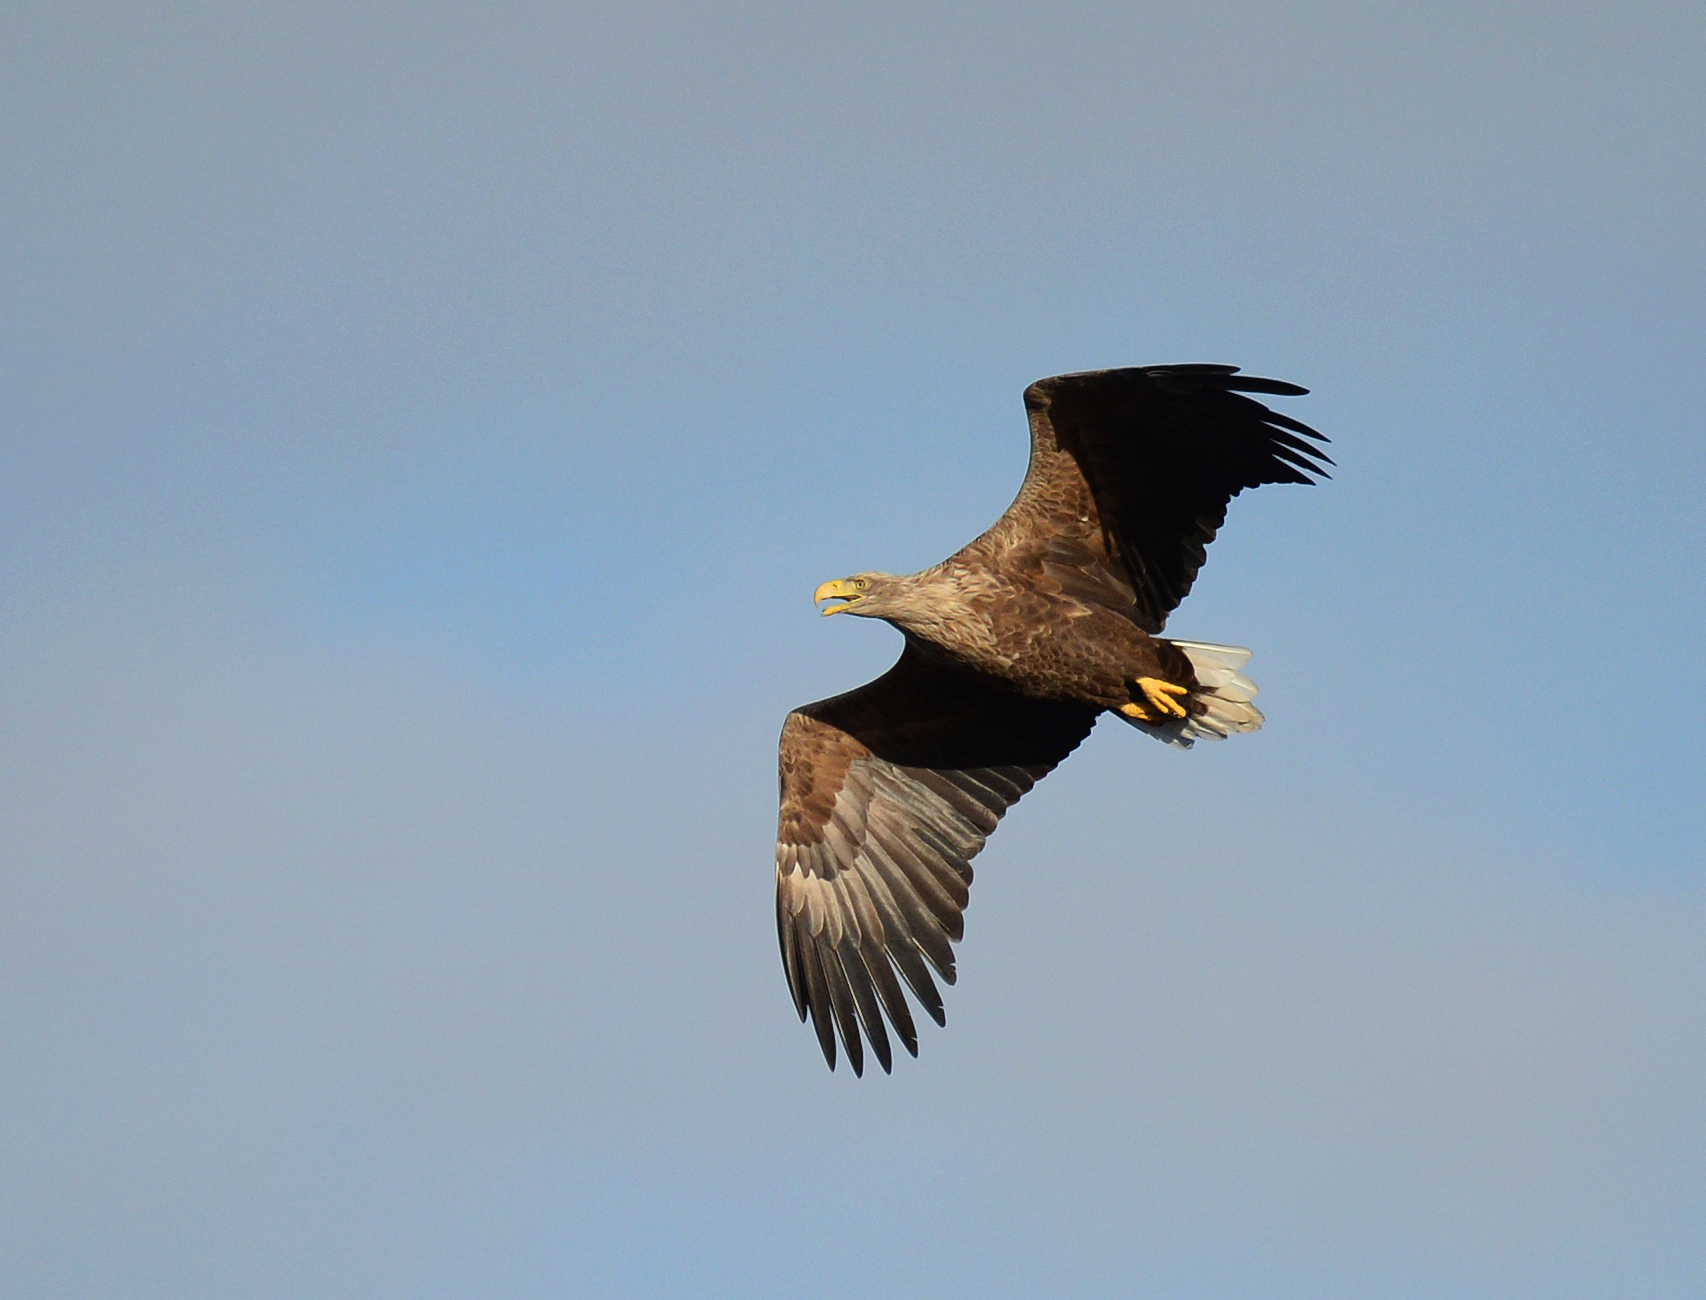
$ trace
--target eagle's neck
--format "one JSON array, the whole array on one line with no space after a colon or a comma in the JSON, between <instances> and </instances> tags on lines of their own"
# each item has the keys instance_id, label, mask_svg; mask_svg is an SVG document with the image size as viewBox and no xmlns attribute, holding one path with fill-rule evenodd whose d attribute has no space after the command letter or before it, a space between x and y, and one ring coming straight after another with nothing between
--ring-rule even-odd
<instances>
[{"instance_id":1,"label":"eagle's neck","mask_svg":"<svg viewBox=\"0 0 1706 1300\"><path fill-rule=\"evenodd\" d=\"M995 653L995 641L990 615L991 593L983 590L988 584L978 575L938 565L897 581L901 588L885 610L883 617L910 637L927 642L975 663Z\"/></svg>"}]
</instances>

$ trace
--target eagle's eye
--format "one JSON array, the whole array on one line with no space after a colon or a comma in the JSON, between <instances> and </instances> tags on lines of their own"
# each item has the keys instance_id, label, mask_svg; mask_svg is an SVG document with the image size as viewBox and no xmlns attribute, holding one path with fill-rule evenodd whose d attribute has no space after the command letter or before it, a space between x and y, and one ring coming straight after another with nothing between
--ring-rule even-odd
<instances>
[{"instance_id":1,"label":"eagle's eye","mask_svg":"<svg viewBox=\"0 0 1706 1300\"><path fill-rule=\"evenodd\" d=\"M860 578L855 580L855 587L862 590L870 585L867 579Z\"/></svg>"}]
</instances>

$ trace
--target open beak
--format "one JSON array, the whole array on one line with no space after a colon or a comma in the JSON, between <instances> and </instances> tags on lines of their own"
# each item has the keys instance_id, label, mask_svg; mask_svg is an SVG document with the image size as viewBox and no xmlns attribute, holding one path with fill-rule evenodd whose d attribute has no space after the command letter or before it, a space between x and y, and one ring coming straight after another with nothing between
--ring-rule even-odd
<instances>
[{"instance_id":1,"label":"open beak","mask_svg":"<svg viewBox=\"0 0 1706 1300\"><path fill-rule=\"evenodd\" d=\"M814 604L829 599L839 600L843 602L823 609L822 614L827 616L849 609L857 600L862 599L851 581L842 579L826 582L819 586L814 594Z\"/></svg>"}]
</instances>

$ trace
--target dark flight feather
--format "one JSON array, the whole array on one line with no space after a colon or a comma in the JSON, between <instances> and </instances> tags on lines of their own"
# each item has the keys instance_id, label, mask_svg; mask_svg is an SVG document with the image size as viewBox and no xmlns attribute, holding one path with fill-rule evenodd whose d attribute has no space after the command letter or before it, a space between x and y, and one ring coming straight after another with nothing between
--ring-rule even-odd
<instances>
[{"instance_id":1,"label":"dark flight feather","mask_svg":"<svg viewBox=\"0 0 1706 1300\"><path fill-rule=\"evenodd\" d=\"M1247 391L1292 396L1308 392L1299 386L1238 374L1233 367L1186 365L1087 372L1039 380L1024 392L1033 432L1032 462L1015 508L1047 493L1051 479L1067 476L1087 483L1101 518L1103 559L1122 565L1134 588L1134 620L1149 633L1160 633L1170 612L1188 594L1231 499L1245 489L1269 483L1313 483L1331 460L1294 434L1325 442L1315 430L1240 394ZM1078 520L1023 510L1022 525L1033 531L1053 524L1070 533Z\"/></svg>"}]
</instances>

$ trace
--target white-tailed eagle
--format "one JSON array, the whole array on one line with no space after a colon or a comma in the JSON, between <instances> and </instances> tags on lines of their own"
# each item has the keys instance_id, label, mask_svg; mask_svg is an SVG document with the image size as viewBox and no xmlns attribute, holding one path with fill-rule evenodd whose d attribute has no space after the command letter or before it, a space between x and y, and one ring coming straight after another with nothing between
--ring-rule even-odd
<instances>
[{"instance_id":1,"label":"white-tailed eagle","mask_svg":"<svg viewBox=\"0 0 1706 1300\"><path fill-rule=\"evenodd\" d=\"M1007 809L1081 743L1105 711L1176 747L1260 727L1243 649L1160 638L1167 616L1189 592L1233 497L1246 488L1325 477L1321 434L1243 394L1302 395L1303 388L1212 364L1087 371L1040 380L1023 393L1032 432L1029 468L1016 500L991 529L941 563L909 577L867 572L821 585L814 599L838 601L824 611L885 619L902 632L906 648L887 674L851 692L801 707L788 716L781 737L776 913L783 964L798 1015L812 1020L824 1057L835 1067L837 1030L855 1074L863 1072L863 1035L886 1072L893 1065L887 1022L914 1056L918 1038L901 982L939 1025L945 1017L933 975L952 985L974 857Z\"/></svg>"}]
</instances>

